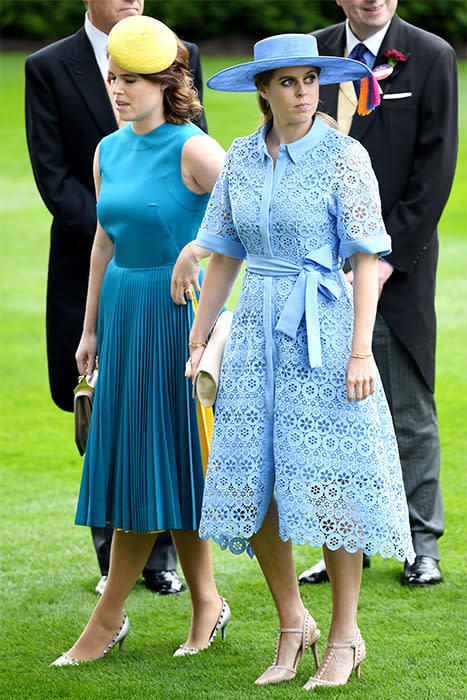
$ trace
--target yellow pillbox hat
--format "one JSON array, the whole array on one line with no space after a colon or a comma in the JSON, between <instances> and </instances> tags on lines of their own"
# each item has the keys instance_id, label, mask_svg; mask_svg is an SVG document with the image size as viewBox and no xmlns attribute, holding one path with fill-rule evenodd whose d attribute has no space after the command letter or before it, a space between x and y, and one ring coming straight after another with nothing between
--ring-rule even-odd
<instances>
[{"instance_id":1,"label":"yellow pillbox hat","mask_svg":"<svg viewBox=\"0 0 467 700\"><path fill-rule=\"evenodd\" d=\"M108 51L110 56L116 64L127 71L140 74L149 74L161 72L172 64L177 54L177 43L175 35L171 29L161 22L148 16L131 16L121 20L111 30L108 37Z\"/></svg>"}]
</instances>

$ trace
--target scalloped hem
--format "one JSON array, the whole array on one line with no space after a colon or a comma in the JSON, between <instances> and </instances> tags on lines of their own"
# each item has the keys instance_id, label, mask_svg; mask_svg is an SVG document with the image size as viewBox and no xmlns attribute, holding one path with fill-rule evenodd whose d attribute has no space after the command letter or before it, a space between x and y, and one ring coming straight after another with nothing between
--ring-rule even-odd
<instances>
[{"instance_id":1,"label":"scalloped hem","mask_svg":"<svg viewBox=\"0 0 467 700\"><path fill-rule=\"evenodd\" d=\"M403 546L396 547L391 543L386 542L382 543L372 542L368 542L359 547L353 538L352 543L341 540L334 535L331 537L318 542L316 539L311 538L304 540L300 538L295 539L291 537L285 539L281 537L284 542L291 538L292 544L302 545L307 544L314 548L321 547L325 544L332 552L342 547L349 553L355 553L361 549L366 556L372 556L378 553L385 559L395 557L398 561L403 562L407 561L410 565L415 559L415 554L412 544L402 547ZM199 537L206 540L210 538L220 546L221 550L229 549L232 554L239 555L245 552L252 558L256 555L248 539L244 535L228 536L217 536L213 534L204 532L200 532Z\"/></svg>"}]
</instances>

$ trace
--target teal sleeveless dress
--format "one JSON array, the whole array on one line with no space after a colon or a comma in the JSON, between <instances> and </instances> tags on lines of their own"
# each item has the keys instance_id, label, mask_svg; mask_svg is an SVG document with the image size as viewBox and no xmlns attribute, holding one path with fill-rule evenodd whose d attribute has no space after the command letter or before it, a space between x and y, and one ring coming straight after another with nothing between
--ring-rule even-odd
<instances>
[{"instance_id":1,"label":"teal sleeveless dress","mask_svg":"<svg viewBox=\"0 0 467 700\"><path fill-rule=\"evenodd\" d=\"M99 302L98 339L99 372L77 508L76 524L90 526L110 525L123 531L144 532L171 529L198 529L204 484L195 402L192 398L190 384L184 375L189 333L193 317L192 305L178 306L170 298L171 271L182 247L196 236L209 196L196 195L184 185L181 175L181 151L186 140L202 131L193 124L179 125L164 123L146 135L136 135L130 124L102 140L99 153L101 188L97 206L98 219L116 248L104 276Z\"/></svg>"}]
</instances>

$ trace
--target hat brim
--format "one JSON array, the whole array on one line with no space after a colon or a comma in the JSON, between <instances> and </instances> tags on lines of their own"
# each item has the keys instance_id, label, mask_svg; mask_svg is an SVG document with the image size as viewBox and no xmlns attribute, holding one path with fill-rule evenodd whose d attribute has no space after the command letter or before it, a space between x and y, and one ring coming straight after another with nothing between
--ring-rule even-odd
<instances>
[{"instance_id":1,"label":"hat brim","mask_svg":"<svg viewBox=\"0 0 467 700\"><path fill-rule=\"evenodd\" d=\"M215 74L208 79L207 86L213 90L240 92L253 92L257 89L254 83L254 77L264 71L285 67L305 66L316 67L320 69L319 84L331 84L362 79L371 75L370 69L364 64L356 60L338 57L308 57L299 56L289 57L282 59L276 58L254 61L229 67Z\"/></svg>"}]
</instances>

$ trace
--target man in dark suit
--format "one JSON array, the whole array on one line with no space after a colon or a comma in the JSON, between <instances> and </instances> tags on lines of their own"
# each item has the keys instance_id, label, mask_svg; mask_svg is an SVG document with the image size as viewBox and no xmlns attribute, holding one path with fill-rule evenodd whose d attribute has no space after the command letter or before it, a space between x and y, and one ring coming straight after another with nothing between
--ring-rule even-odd
<instances>
[{"instance_id":1,"label":"man in dark suit","mask_svg":"<svg viewBox=\"0 0 467 700\"><path fill-rule=\"evenodd\" d=\"M96 227L96 204L92 167L95 149L101 139L118 128L117 118L109 93L107 80L107 33L121 18L143 13L144 0L85 0L86 8L85 25L74 34L52 44L29 56L26 61L26 127L29 152L36 183L45 204L53 216L48 271L46 326L49 379L53 401L63 410L73 411L73 390L77 383L76 351L82 330L87 290L90 254ZM175 572L177 557L170 533L160 533L143 573L144 581L148 588L161 593L177 593L186 588ZM109 563L111 528L91 528L102 577L95 589L100 594L105 584ZM202 98L202 79L199 52L196 45L185 42L189 55L189 63L194 83ZM208 131L203 113L197 123L203 130Z\"/></svg>"},{"instance_id":2,"label":"man in dark suit","mask_svg":"<svg viewBox=\"0 0 467 700\"><path fill-rule=\"evenodd\" d=\"M436 324L434 301L438 246L437 224L448 198L454 174L457 149L457 73L455 52L445 41L403 21L395 14L398 0L335 0L344 11L348 21L314 32L321 54L355 58L374 68L383 64L393 64L393 73L379 83L383 92L380 106L366 118L355 115L355 90L349 97L349 84L320 88L321 109L337 119L339 128L360 141L368 149L379 184L385 225L392 239L392 253L379 262L379 304L373 339L373 351L392 413L400 454L416 559L412 565L405 565L402 582L410 585L427 586L442 581L437 540L444 532L443 507L439 481L440 451L434 395ZM299 583L317 583L329 579L322 561L299 575Z\"/></svg>"}]
</instances>

